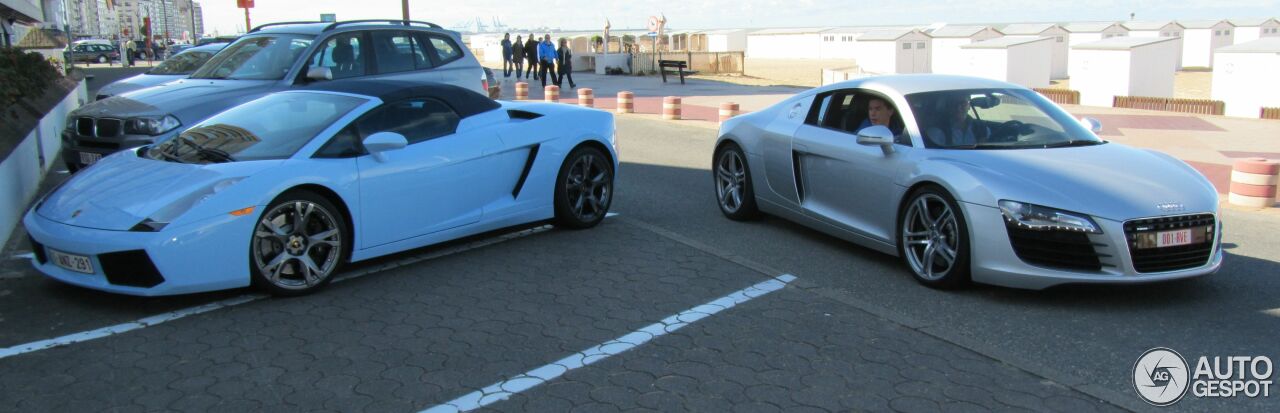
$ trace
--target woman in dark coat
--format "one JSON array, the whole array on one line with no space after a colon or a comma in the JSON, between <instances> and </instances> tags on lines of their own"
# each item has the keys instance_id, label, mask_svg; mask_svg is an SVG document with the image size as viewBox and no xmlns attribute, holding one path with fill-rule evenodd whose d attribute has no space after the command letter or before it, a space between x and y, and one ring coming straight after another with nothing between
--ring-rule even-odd
<instances>
[{"instance_id":1,"label":"woman in dark coat","mask_svg":"<svg viewBox=\"0 0 1280 413\"><path fill-rule=\"evenodd\" d=\"M511 47L512 51L512 60L515 68L515 72L517 79L521 79L523 70L523 63L525 60L524 44L521 40L521 36L517 36Z\"/></svg>"},{"instance_id":2,"label":"woman in dark coat","mask_svg":"<svg viewBox=\"0 0 1280 413\"><path fill-rule=\"evenodd\" d=\"M571 76L572 68L572 52L570 47L568 46L566 38L560 38L557 53L557 58L558 72L561 82L557 82L558 87L562 83L564 79L567 79L572 89L577 87Z\"/></svg>"}]
</instances>

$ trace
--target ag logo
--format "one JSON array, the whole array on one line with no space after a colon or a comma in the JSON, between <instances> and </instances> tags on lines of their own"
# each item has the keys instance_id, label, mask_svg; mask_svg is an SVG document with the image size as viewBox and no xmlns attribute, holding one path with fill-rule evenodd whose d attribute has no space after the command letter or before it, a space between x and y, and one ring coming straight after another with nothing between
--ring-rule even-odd
<instances>
[{"instance_id":1,"label":"ag logo","mask_svg":"<svg viewBox=\"0 0 1280 413\"><path fill-rule=\"evenodd\" d=\"M1185 395L1189 385L1190 373L1186 361L1179 353L1167 348L1154 348L1142 354L1135 364L1133 372L1133 381L1135 390L1144 401L1156 406L1166 406L1176 403Z\"/></svg>"}]
</instances>

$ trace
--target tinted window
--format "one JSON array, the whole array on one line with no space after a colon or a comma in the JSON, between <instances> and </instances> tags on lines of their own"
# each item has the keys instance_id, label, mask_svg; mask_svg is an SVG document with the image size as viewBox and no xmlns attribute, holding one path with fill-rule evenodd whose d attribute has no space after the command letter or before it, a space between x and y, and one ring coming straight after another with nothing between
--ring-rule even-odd
<instances>
[{"instance_id":1,"label":"tinted window","mask_svg":"<svg viewBox=\"0 0 1280 413\"><path fill-rule=\"evenodd\" d=\"M426 55L420 45L408 32L379 30L372 32L376 59L379 73L391 73L407 71L418 69L429 68Z\"/></svg>"},{"instance_id":2,"label":"tinted window","mask_svg":"<svg viewBox=\"0 0 1280 413\"><path fill-rule=\"evenodd\" d=\"M365 62L361 45L362 36L357 32L338 35L326 40L317 49L315 53L309 60L308 70L312 67L326 67L330 69L334 79L340 79L366 75Z\"/></svg>"},{"instance_id":3,"label":"tinted window","mask_svg":"<svg viewBox=\"0 0 1280 413\"><path fill-rule=\"evenodd\" d=\"M283 78L300 56L309 46L312 40L312 36L282 34L242 38L219 52L206 64L193 74L191 78L226 79L278 80Z\"/></svg>"},{"instance_id":4,"label":"tinted window","mask_svg":"<svg viewBox=\"0 0 1280 413\"><path fill-rule=\"evenodd\" d=\"M448 106L434 99L416 99L386 104L370 113L357 122L358 128L362 139L378 132L393 132L404 135L409 144L411 144L454 133L460 117Z\"/></svg>"},{"instance_id":5,"label":"tinted window","mask_svg":"<svg viewBox=\"0 0 1280 413\"><path fill-rule=\"evenodd\" d=\"M287 158L311 140L319 133L366 100L361 98L323 93L290 92L273 94L236 107L203 121L182 133L179 137L160 143L147 154L155 159L172 160L188 163L218 162L218 158L200 152L199 148L209 148L224 152L238 161Z\"/></svg>"},{"instance_id":6,"label":"tinted window","mask_svg":"<svg viewBox=\"0 0 1280 413\"><path fill-rule=\"evenodd\" d=\"M434 35L429 35L428 38L435 51L440 63L443 64L458 59L462 57L462 53L453 40Z\"/></svg>"}]
</instances>

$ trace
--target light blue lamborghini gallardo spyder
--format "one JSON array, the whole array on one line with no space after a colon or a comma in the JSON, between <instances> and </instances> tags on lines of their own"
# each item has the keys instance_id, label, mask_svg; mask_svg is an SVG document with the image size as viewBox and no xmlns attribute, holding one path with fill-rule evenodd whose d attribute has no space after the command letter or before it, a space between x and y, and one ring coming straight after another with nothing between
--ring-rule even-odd
<instances>
[{"instance_id":1,"label":"light blue lamborghini gallardo spyder","mask_svg":"<svg viewBox=\"0 0 1280 413\"><path fill-rule=\"evenodd\" d=\"M601 222L610 207L617 161L612 114L564 104L497 102L470 90L442 84L351 80L322 83L310 88L273 94L242 104L190 127L176 138L110 156L75 175L36 204L23 219L32 241L35 266L48 276L70 284L117 293L148 296L190 293L254 285L279 295L308 293L329 283L340 265L508 227L549 220L566 228L589 228Z\"/></svg>"}]
</instances>

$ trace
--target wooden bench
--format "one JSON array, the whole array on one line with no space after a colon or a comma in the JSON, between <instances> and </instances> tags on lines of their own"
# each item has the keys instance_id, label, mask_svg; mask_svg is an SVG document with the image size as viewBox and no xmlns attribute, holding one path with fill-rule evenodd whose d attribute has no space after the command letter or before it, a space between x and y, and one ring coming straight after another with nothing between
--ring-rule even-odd
<instances>
[{"instance_id":1,"label":"wooden bench","mask_svg":"<svg viewBox=\"0 0 1280 413\"><path fill-rule=\"evenodd\" d=\"M669 72L680 75L679 76L681 84L685 84L685 75L697 73L694 71L687 70L688 66L688 63L684 61L674 60L659 60L660 73L665 84L667 81L666 76Z\"/></svg>"}]
</instances>

